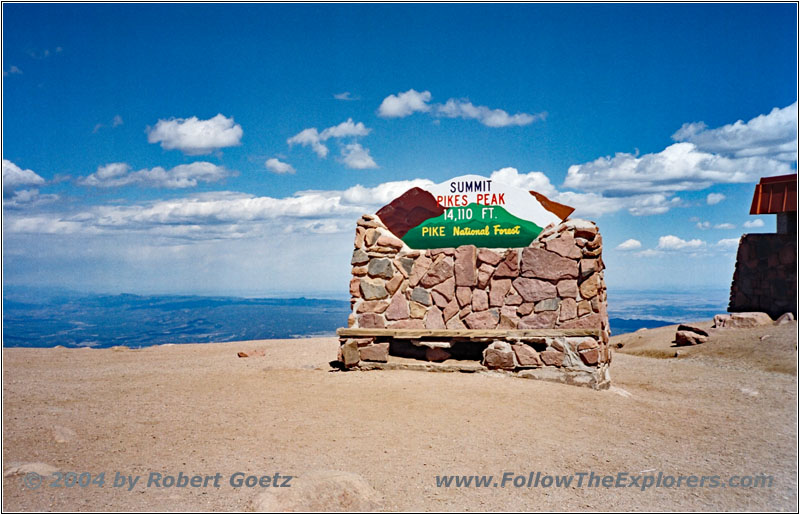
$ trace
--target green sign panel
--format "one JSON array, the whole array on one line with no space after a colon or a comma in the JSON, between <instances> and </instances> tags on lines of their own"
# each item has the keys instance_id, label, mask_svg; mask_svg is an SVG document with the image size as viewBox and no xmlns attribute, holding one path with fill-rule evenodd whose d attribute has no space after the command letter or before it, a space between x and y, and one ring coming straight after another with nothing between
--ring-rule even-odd
<instances>
[{"instance_id":1,"label":"green sign panel","mask_svg":"<svg viewBox=\"0 0 800 515\"><path fill-rule=\"evenodd\" d=\"M528 246L544 229L534 223L517 217L511 214L502 206L483 206L473 203L463 207L447 208L443 214L429 219L410 230L402 239L410 247L416 249L454 247L466 244L473 244L480 247L499 248Z\"/></svg>"},{"instance_id":2,"label":"green sign panel","mask_svg":"<svg viewBox=\"0 0 800 515\"><path fill-rule=\"evenodd\" d=\"M549 200L539 193L508 185L478 175L465 175L425 188L413 188L396 199L377 213L386 226L410 247L416 249L440 248L467 245L489 248L511 248L528 246L547 226L559 223L571 213L574 209Z\"/></svg>"}]
</instances>

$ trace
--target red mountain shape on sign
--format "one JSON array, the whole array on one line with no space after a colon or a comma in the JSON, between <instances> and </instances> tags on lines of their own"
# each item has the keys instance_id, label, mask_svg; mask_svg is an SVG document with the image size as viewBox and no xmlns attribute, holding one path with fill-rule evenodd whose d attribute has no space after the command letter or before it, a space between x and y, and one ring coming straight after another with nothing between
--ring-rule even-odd
<instances>
[{"instance_id":1,"label":"red mountain shape on sign","mask_svg":"<svg viewBox=\"0 0 800 515\"><path fill-rule=\"evenodd\" d=\"M418 187L410 189L379 210L376 214L388 229L400 239L412 228L430 218L440 216L444 211L431 193Z\"/></svg>"}]
</instances>

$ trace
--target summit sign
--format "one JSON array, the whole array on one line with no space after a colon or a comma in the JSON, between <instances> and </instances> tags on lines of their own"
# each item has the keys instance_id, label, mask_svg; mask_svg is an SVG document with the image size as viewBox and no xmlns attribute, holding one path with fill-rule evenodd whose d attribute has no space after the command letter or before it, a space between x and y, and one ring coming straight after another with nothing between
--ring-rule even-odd
<instances>
[{"instance_id":1,"label":"summit sign","mask_svg":"<svg viewBox=\"0 0 800 515\"><path fill-rule=\"evenodd\" d=\"M464 175L426 188L414 188L408 191L377 212L384 224L410 248L417 249L456 247L463 245L472 245L485 248L504 248L527 247L548 226L558 224L572 212L573 208L551 201L539 193L499 182L477 175Z\"/></svg>"}]
</instances>

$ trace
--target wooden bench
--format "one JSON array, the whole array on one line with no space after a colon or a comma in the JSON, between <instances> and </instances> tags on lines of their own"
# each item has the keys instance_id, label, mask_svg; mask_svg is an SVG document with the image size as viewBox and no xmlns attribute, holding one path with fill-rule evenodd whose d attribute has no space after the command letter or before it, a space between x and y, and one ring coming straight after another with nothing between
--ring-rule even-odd
<instances>
[{"instance_id":1,"label":"wooden bench","mask_svg":"<svg viewBox=\"0 0 800 515\"><path fill-rule=\"evenodd\" d=\"M342 338L388 337L398 339L448 338L459 339L520 339L542 337L573 337L588 336L600 338L601 334L600 329L461 329L457 330L439 329L389 329L367 328L341 328L337 330L337 335Z\"/></svg>"}]
</instances>

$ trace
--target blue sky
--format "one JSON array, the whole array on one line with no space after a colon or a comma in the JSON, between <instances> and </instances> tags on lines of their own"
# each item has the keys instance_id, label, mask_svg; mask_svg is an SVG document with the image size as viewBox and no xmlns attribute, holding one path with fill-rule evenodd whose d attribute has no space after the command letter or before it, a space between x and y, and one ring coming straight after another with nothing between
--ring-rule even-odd
<instances>
[{"instance_id":1,"label":"blue sky","mask_svg":"<svg viewBox=\"0 0 800 515\"><path fill-rule=\"evenodd\" d=\"M100 292L346 295L354 222L362 212L372 212L412 185L470 173L499 176L578 208L576 215L597 221L604 236L609 289L727 287L732 276L737 238L744 232L774 232L775 216L748 216L753 187L760 176L797 173L797 58L796 5L517 4L507 5L185 5L3 4L3 280L5 285L66 287Z\"/></svg>"}]
</instances>

